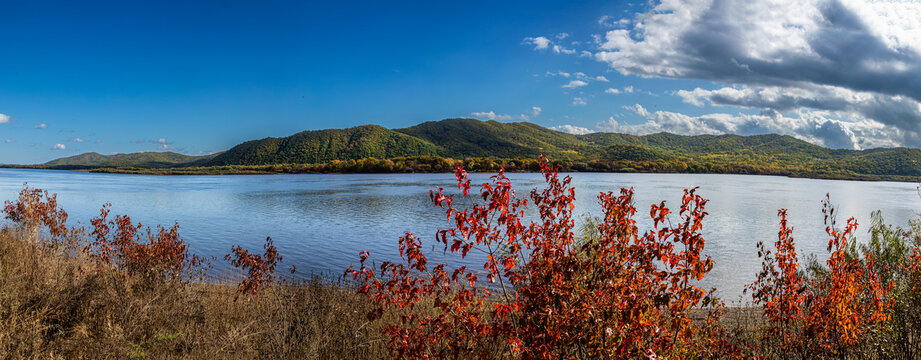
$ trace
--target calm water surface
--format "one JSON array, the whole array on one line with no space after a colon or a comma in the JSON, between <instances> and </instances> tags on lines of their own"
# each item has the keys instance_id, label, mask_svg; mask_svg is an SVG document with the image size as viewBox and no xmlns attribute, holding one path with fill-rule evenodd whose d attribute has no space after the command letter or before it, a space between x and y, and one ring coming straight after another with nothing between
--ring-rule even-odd
<instances>
[{"instance_id":1,"label":"calm water surface","mask_svg":"<svg viewBox=\"0 0 921 360\"><path fill-rule=\"evenodd\" d=\"M428 191L438 186L456 190L453 174L390 174L187 176L159 176L104 174L43 170L0 169L0 200L14 199L24 182L57 194L60 203L70 214L71 221L87 224L103 203L111 202L114 214L129 214L134 219L148 225L180 223L180 233L195 253L218 258L213 262L216 274L228 270L222 258L234 244L260 251L266 236L272 237L284 258L284 268L296 264L300 277L319 273L337 275L358 259L358 251L369 250L376 261L398 260L397 239L408 230L421 237L435 261L441 260L441 248L432 248L435 230L448 226L443 212L431 205ZM914 183L834 181L762 176L732 175L571 173L577 193L576 213L600 215L596 194L633 186L641 231L648 227L648 205L664 199L676 211L684 188L700 185L699 193L709 200L703 233L707 240L705 252L715 260L715 267L705 280L705 287L717 287L725 299L735 301L760 269L756 246L757 241L774 242L778 228L777 209L787 208L800 254L826 255L827 237L824 232L821 201L828 192L841 215L840 222L853 215L859 220L859 240L865 240L871 210L881 209L887 223L904 225L921 211L921 201ZM521 197L544 183L540 174L508 174ZM473 184L485 182L489 174L472 174Z\"/></svg>"}]
</instances>

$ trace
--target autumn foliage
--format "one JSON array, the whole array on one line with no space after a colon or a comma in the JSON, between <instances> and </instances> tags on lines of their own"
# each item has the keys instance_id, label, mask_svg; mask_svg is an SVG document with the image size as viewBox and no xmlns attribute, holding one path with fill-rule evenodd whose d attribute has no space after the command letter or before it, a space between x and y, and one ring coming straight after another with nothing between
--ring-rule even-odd
<instances>
[{"instance_id":1,"label":"autumn foliage","mask_svg":"<svg viewBox=\"0 0 921 360\"><path fill-rule=\"evenodd\" d=\"M6 201L4 208L5 217L32 233L44 229L50 241L46 244L51 248L84 253L98 260L100 265L112 265L128 274L136 274L158 278L185 279L202 271L202 259L188 251L188 246L180 237L178 231L178 223L168 228L158 226L154 229L132 221L128 215L116 215L110 219L110 204L103 205L98 216L90 220L92 227L88 232L84 227L67 225L68 213L58 205L56 195L25 185L16 202Z\"/></svg>"},{"instance_id":2,"label":"autumn foliage","mask_svg":"<svg viewBox=\"0 0 921 360\"><path fill-rule=\"evenodd\" d=\"M409 232L400 239L401 263L384 262L377 271L366 266L369 254L361 253L362 267L345 272L361 283L359 290L380 305L369 317L374 318L388 310L400 313L399 322L387 326L393 358L427 358L512 357L553 359L564 358L637 357L701 357L732 356L737 353L714 316L695 323L688 311L708 305L717 316L721 303L696 284L712 269L712 261L701 253L706 240L700 235L706 202L694 189L685 190L676 219L664 202L651 206L649 214L655 226L641 233L636 224L632 189L598 196L605 213L592 237L576 237L573 214L575 195L568 176L561 179L556 170L545 162L540 163L548 188L530 193L531 204L539 211L539 221L524 222L527 199L518 198L502 171L483 184L474 202L466 172L458 167L456 175L461 193L475 203L471 209L455 209L455 199L440 188L430 194L434 204L444 209L453 227L438 231L437 240L449 251L463 258L473 250L487 255L481 271L461 267L450 271L444 264L430 265L421 250L421 241ZM423 304L431 304L435 311L422 311Z\"/></svg>"},{"instance_id":3,"label":"autumn foliage","mask_svg":"<svg viewBox=\"0 0 921 360\"><path fill-rule=\"evenodd\" d=\"M168 228L158 226L155 230L140 223L133 223L129 215L115 215L114 219L109 218L111 204L104 204L101 209L99 216L91 219L91 240L88 250L92 249L94 254L104 263L114 264L131 274L141 274L169 278L181 278L190 274L202 264L202 259L188 251L188 246L180 237L178 231L179 227L178 223Z\"/></svg>"},{"instance_id":4,"label":"autumn foliage","mask_svg":"<svg viewBox=\"0 0 921 360\"><path fill-rule=\"evenodd\" d=\"M232 265L246 272L246 276L241 281L239 288L239 293L249 293L256 296L260 288L273 281L275 276L275 270L278 262L282 261L282 257L278 252L271 238L267 236L263 255L254 254L239 246L232 246L231 253L224 256Z\"/></svg>"},{"instance_id":5,"label":"autumn foliage","mask_svg":"<svg viewBox=\"0 0 921 360\"><path fill-rule=\"evenodd\" d=\"M889 296L893 283L883 283L877 271L872 253L866 253L861 256L853 249L855 245L853 235L858 225L854 218L848 219L844 228L840 230L836 225L834 210L827 195L823 207L830 255L822 272L810 278L800 271L791 229L787 225L785 208L779 211L781 229L773 253L759 243L759 255L763 260L763 268L755 283L748 285L756 305L762 306L769 326L763 333L763 340L768 343L779 343L779 349L783 354L805 357L820 355L839 356L849 353L851 349L864 345L874 336L885 330L895 300Z\"/></svg>"},{"instance_id":6,"label":"autumn foliage","mask_svg":"<svg viewBox=\"0 0 921 360\"><path fill-rule=\"evenodd\" d=\"M26 185L20 193L18 199L14 202L7 200L4 203L4 208L3 212L6 218L31 230L37 230L40 228L46 228L53 242L55 242L68 234L67 221L68 213L58 206L56 194L50 194L46 191L29 187Z\"/></svg>"}]
</instances>

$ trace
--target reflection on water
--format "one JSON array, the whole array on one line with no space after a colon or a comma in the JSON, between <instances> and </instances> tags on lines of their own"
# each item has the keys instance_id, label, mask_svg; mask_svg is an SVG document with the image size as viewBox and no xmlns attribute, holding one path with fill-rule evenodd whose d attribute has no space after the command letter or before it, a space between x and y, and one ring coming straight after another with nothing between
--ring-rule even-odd
<instances>
[{"instance_id":1,"label":"reflection on water","mask_svg":"<svg viewBox=\"0 0 921 360\"><path fill-rule=\"evenodd\" d=\"M259 250L266 236L272 236L287 265L296 265L301 275L313 273L341 274L343 269L356 262L358 251L369 250L376 261L397 260L396 240L408 230L422 238L434 261L456 260L433 246L434 231L449 226L443 212L431 205L428 191L442 185L450 193L456 192L454 174L390 174L190 176L156 176L82 173L76 172L0 169L0 199L13 199L24 182L54 192L74 222L88 223L105 201L113 203L113 213L128 214L145 224L181 224L180 233L197 254L216 257L215 268L220 272L228 266L220 259L236 244ZM755 246L758 241L773 242L778 228L777 209L787 208L800 254L825 255L827 243L820 202L828 192L842 217L856 216L860 224L859 239L863 239L871 210L881 209L888 223L903 225L921 210L915 183L831 181L762 176L724 175L572 173L577 193L576 214L600 214L596 197L599 192L616 191L623 186L636 189L637 218L641 231L651 225L646 208L663 199L675 210L685 187L700 186L699 193L709 200L703 233L707 240L705 251L717 263L703 285L717 287L729 301L738 298L745 283L752 281L760 266ZM540 174L509 174L520 196L527 196L531 188L543 185ZM489 174L472 174L474 184L487 181ZM473 260L482 260L481 255L472 253Z\"/></svg>"}]
</instances>

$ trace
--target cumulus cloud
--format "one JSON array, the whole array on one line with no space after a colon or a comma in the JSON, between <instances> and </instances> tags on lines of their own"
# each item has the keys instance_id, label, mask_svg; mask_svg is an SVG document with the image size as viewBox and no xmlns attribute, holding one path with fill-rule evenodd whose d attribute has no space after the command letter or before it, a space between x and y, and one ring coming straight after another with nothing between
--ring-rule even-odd
<instances>
[{"instance_id":1,"label":"cumulus cloud","mask_svg":"<svg viewBox=\"0 0 921 360\"><path fill-rule=\"evenodd\" d=\"M577 135L582 135L596 132L584 127L575 126L566 124L567 125L562 125L550 127L551 130Z\"/></svg>"},{"instance_id":2,"label":"cumulus cloud","mask_svg":"<svg viewBox=\"0 0 921 360\"><path fill-rule=\"evenodd\" d=\"M10 119L10 116L0 113L0 124L5 124L9 123Z\"/></svg>"},{"instance_id":3,"label":"cumulus cloud","mask_svg":"<svg viewBox=\"0 0 921 360\"><path fill-rule=\"evenodd\" d=\"M554 53L572 54L576 54L576 50L563 47L559 45L554 44L552 49Z\"/></svg>"},{"instance_id":4,"label":"cumulus cloud","mask_svg":"<svg viewBox=\"0 0 921 360\"><path fill-rule=\"evenodd\" d=\"M867 134L854 131L863 124L888 125L896 128L893 140L916 138L921 131L921 47L921 3L848 0L783 0L769 1L687 0L663 0L647 12L638 15L630 28L610 30L597 39L599 49L593 56L621 73L650 77L698 79L734 85L720 89L681 91L676 93L689 103L739 106L784 112L794 110L802 113L821 114L825 112L849 121L823 122L825 129L808 116L797 120L829 131L836 126L859 137Z\"/></svg>"},{"instance_id":5,"label":"cumulus cloud","mask_svg":"<svg viewBox=\"0 0 921 360\"><path fill-rule=\"evenodd\" d=\"M470 114L477 118L492 120L505 121L528 121L532 119L537 117L542 111L542 107L535 106L531 108L530 114L508 115L510 114L498 114L493 111L483 112L473 112Z\"/></svg>"},{"instance_id":6,"label":"cumulus cloud","mask_svg":"<svg viewBox=\"0 0 921 360\"><path fill-rule=\"evenodd\" d=\"M537 37L528 37L524 38L522 43L524 44L533 46L533 50L544 50L549 49L553 52L559 54L575 54L577 51L573 49L567 48L559 44L554 42L548 38L543 36L539 36ZM563 40L570 35L567 33L560 33L554 37L558 40Z\"/></svg>"},{"instance_id":7,"label":"cumulus cloud","mask_svg":"<svg viewBox=\"0 0 921 360\"><path fill-rule=\"evenodd\" d=\"M56 144L50 149L53 150L66 150L66 146L63 144Z\"/></svg>"},{"instance_id":8,"label":"cumulus cloud","mask_svg":"<svg viewBox=\"0 0 921 360\"><path fill-rule=\"evenodd\" d=\"M148 141L151 143L156 144L158 150L175 150L178 148L173 147L173 142L168 141L166 138L158 138L158 139ZM139 143L144 142L143 140L138 140L137 142Z\"/></svg>"},{"instance_id":9,"label":"cumulus cloud","mask_svg":"<svg viewBox=\"0 0 921 360\"><path fill-rule=\"evenodd\" d=\"M532 117L536 117L542 112L542 108L537 106L533 106L531 110L532 110Z\"/></svg>"},{"instance_id":10,"label":"cumulus cloud","mask_svg":"<svg viewBox=\"0 0 921 360\"><path fill-rule=\"evenodd\" d=\"M85 141L85 140L81 138L77 137L75 137L70 139L71 142L80 143L86 142Z\"/></svg>"},{"instance_id":11,"label":"cumulus cloud","mask_svg":"<svg viewBox=\"0 0 921 360\"><path fill-rule=\"evenodd\" d=\"M580 80L573 80L568 83L562 86L564 88L572 89L588 85L588 83L584 81Z\"/></svg>"},{"instance_id":12,"label":"cumulus cloud","mask_svg":"<svg viewBox=\"0 0 921 360\"><path fill-rule=\"evenodd\" d=\"M534 46L534 50L541 50L548 49L551 42L548 38L541 36L537 37L528 37L524 38L523 43L525 44L529 44Z\"/></svg>"},{"instance_id":13,"label":"cumulus cloud","mask_svg":"<svg viewBox=\"0 0 921 360\"><path fill-rule=\"evenodd\" d=\"M564 88L576 88L587 85L591 82L609 82L609 79L602 75L595 76L591 76L581 72L570 73L562 71L550 72L546 72L546 76L551 77L555 77L557 76L565 78L575 78L575 80L571 80L570 82L561 86Z\"/></svg>"},{"instance_id":14,"label":"cumulus cloud","mask_svg":"<svg viewBox=\"0 0 921 360\"><path fill-rule=\"evenodd\" d=\"M786 116L776 111L767 110L757 114L738 114L716 113L694 116L665 111L650 112L640 104L624 107L645 119L645 123L635 124L620 123L613 116L606 122L597 124L602 131L618 132L643 135L661 132L667 132L685 135L722 134L756 135L773 133L793 136L815 144L832 148L860 149L895 146L913 135L873 120L844 121L832 118L829 113L816 111L799 111L794 118Z\"/></svg>"},{"instance_id":15,"label":"cumulus cloud","mask_svg":"<svg viewBox=\"0 0 921 360\"><path fill-rule=\"evenodd\" d=\"M39 123L41 124L35 125L35 129L47 129L48 126L44 123Z\"/></svg>"},{"instance_id":16,"label":"cumulus cloud","mask_svg":"<svg viewBox=\"0 0 921 360\"><path fill-rule=\"evenodd\" d=\"M7 139L6 138L5 143L14 143L17 141L13 139Z\"/></svg>"},{"instance_id":17,"label":"cumulus cloud","mask_svg":"<svg viewBox=\"0 0 921 360\"><path fill-rule=\"evenodd\" d=\"M606 15L600 17L597 22L600 26L605 27L611 28L616 27L623 27L628 25L631 23L631 19L625 18L618 19L612 16Z\"/></svg>"},{"instance_id":18,"label":"cumulus cloud","mask_svg":"<svg viewBox=\"0 0 921 360\"><path fill-rule=\"evenodd\" d=\"M633 93L635 89L631 86L627 86L622 89L610 88L606 89L604 92L608 94L613 94L615 95L623 93Z\"/></svg>"},{"instance_id":19,"label":"cumulus cloud","mask_svg":"<svg viewBox=\"0 0 921 360\"><path fill-rule=\"evenodd\" d=\"M737 106L750 108L771 109L783 112L805 109L815 109L829 111L842 118L861 119L870 119L905 130L916 132L921 122L921 103L907 96L892 96L869 92L855 91L839 87L828 86L794 87L727 87L714 90L695 89L691 91L681 90L675 93L686 102L700 106L704 104Z\"/></svg>"},{"instance_id":20,"label":"cumulus cloud","mask_svg":"<svg viewBox=\"0 0 921 360\"><path fill-rule=\"evenodd\" d=\"M585 99L581 97L574 97L573 100L572 104L576 106L582 106L587 105L587 103Z\"/></svg>"}]
</instances>

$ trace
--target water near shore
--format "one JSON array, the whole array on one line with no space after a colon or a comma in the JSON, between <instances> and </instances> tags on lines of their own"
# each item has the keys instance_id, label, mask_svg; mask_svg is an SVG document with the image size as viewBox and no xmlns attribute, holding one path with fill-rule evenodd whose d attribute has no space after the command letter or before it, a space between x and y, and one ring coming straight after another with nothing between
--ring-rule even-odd
<instances>
[{"instance_id":1,"label":"water near shore","mask_svg":"<svg viewBox=\"0 0 921 360\"><path fill-rule=\"evenodd\" d=\"M222 258L236 244L260 251L265 237L271 235L284 258L284 268L295 264L301 277L314 273L341 274L344 268L357 263L359 250L369 250L376 262L398 259L396 240L407 230L422 238L434 261L449 260L456 264L454 256L441 257L442 247L432 248L435 230L449 226L442 211L430 204L429 190L439 186L456 191L453 174L381 174L202 176L158 176L103 174L46 170L0 169L0 200L13 200L24 182L57 194L59 202L70 214L71 221L87 224L104 202L112 202L113 213L131 215L134 220L150 225L180 223L180 233L197 254L214 257L215 274L228 269ZM682 174L571 173L577 196L576 213L600 215L596 194L629 186L635 188L640 230L648 228L648 205L664 199L676 212L684 187L701 186L699 193L709 200L703 232L707 240L706 251L717 263L705 280L706 287L717 287L726 300L737 300L745 283L751 282L761 267L755 244L759 241L774 242L778 228L777 209L787 208L800 255L814 253L824 258L827 244L820 202L828 192L839 211L839 224L854 215L859 221L858 240L866 239L871 210L882 209L886 222L903 226L921 210L916 184L909 183L818 180L763 176ZM509 173L520 197L526 197L530 189L544 185L540 174ZM488 180L488 174L471 174L474 185Z\"/></svg>"}]
</instances>

